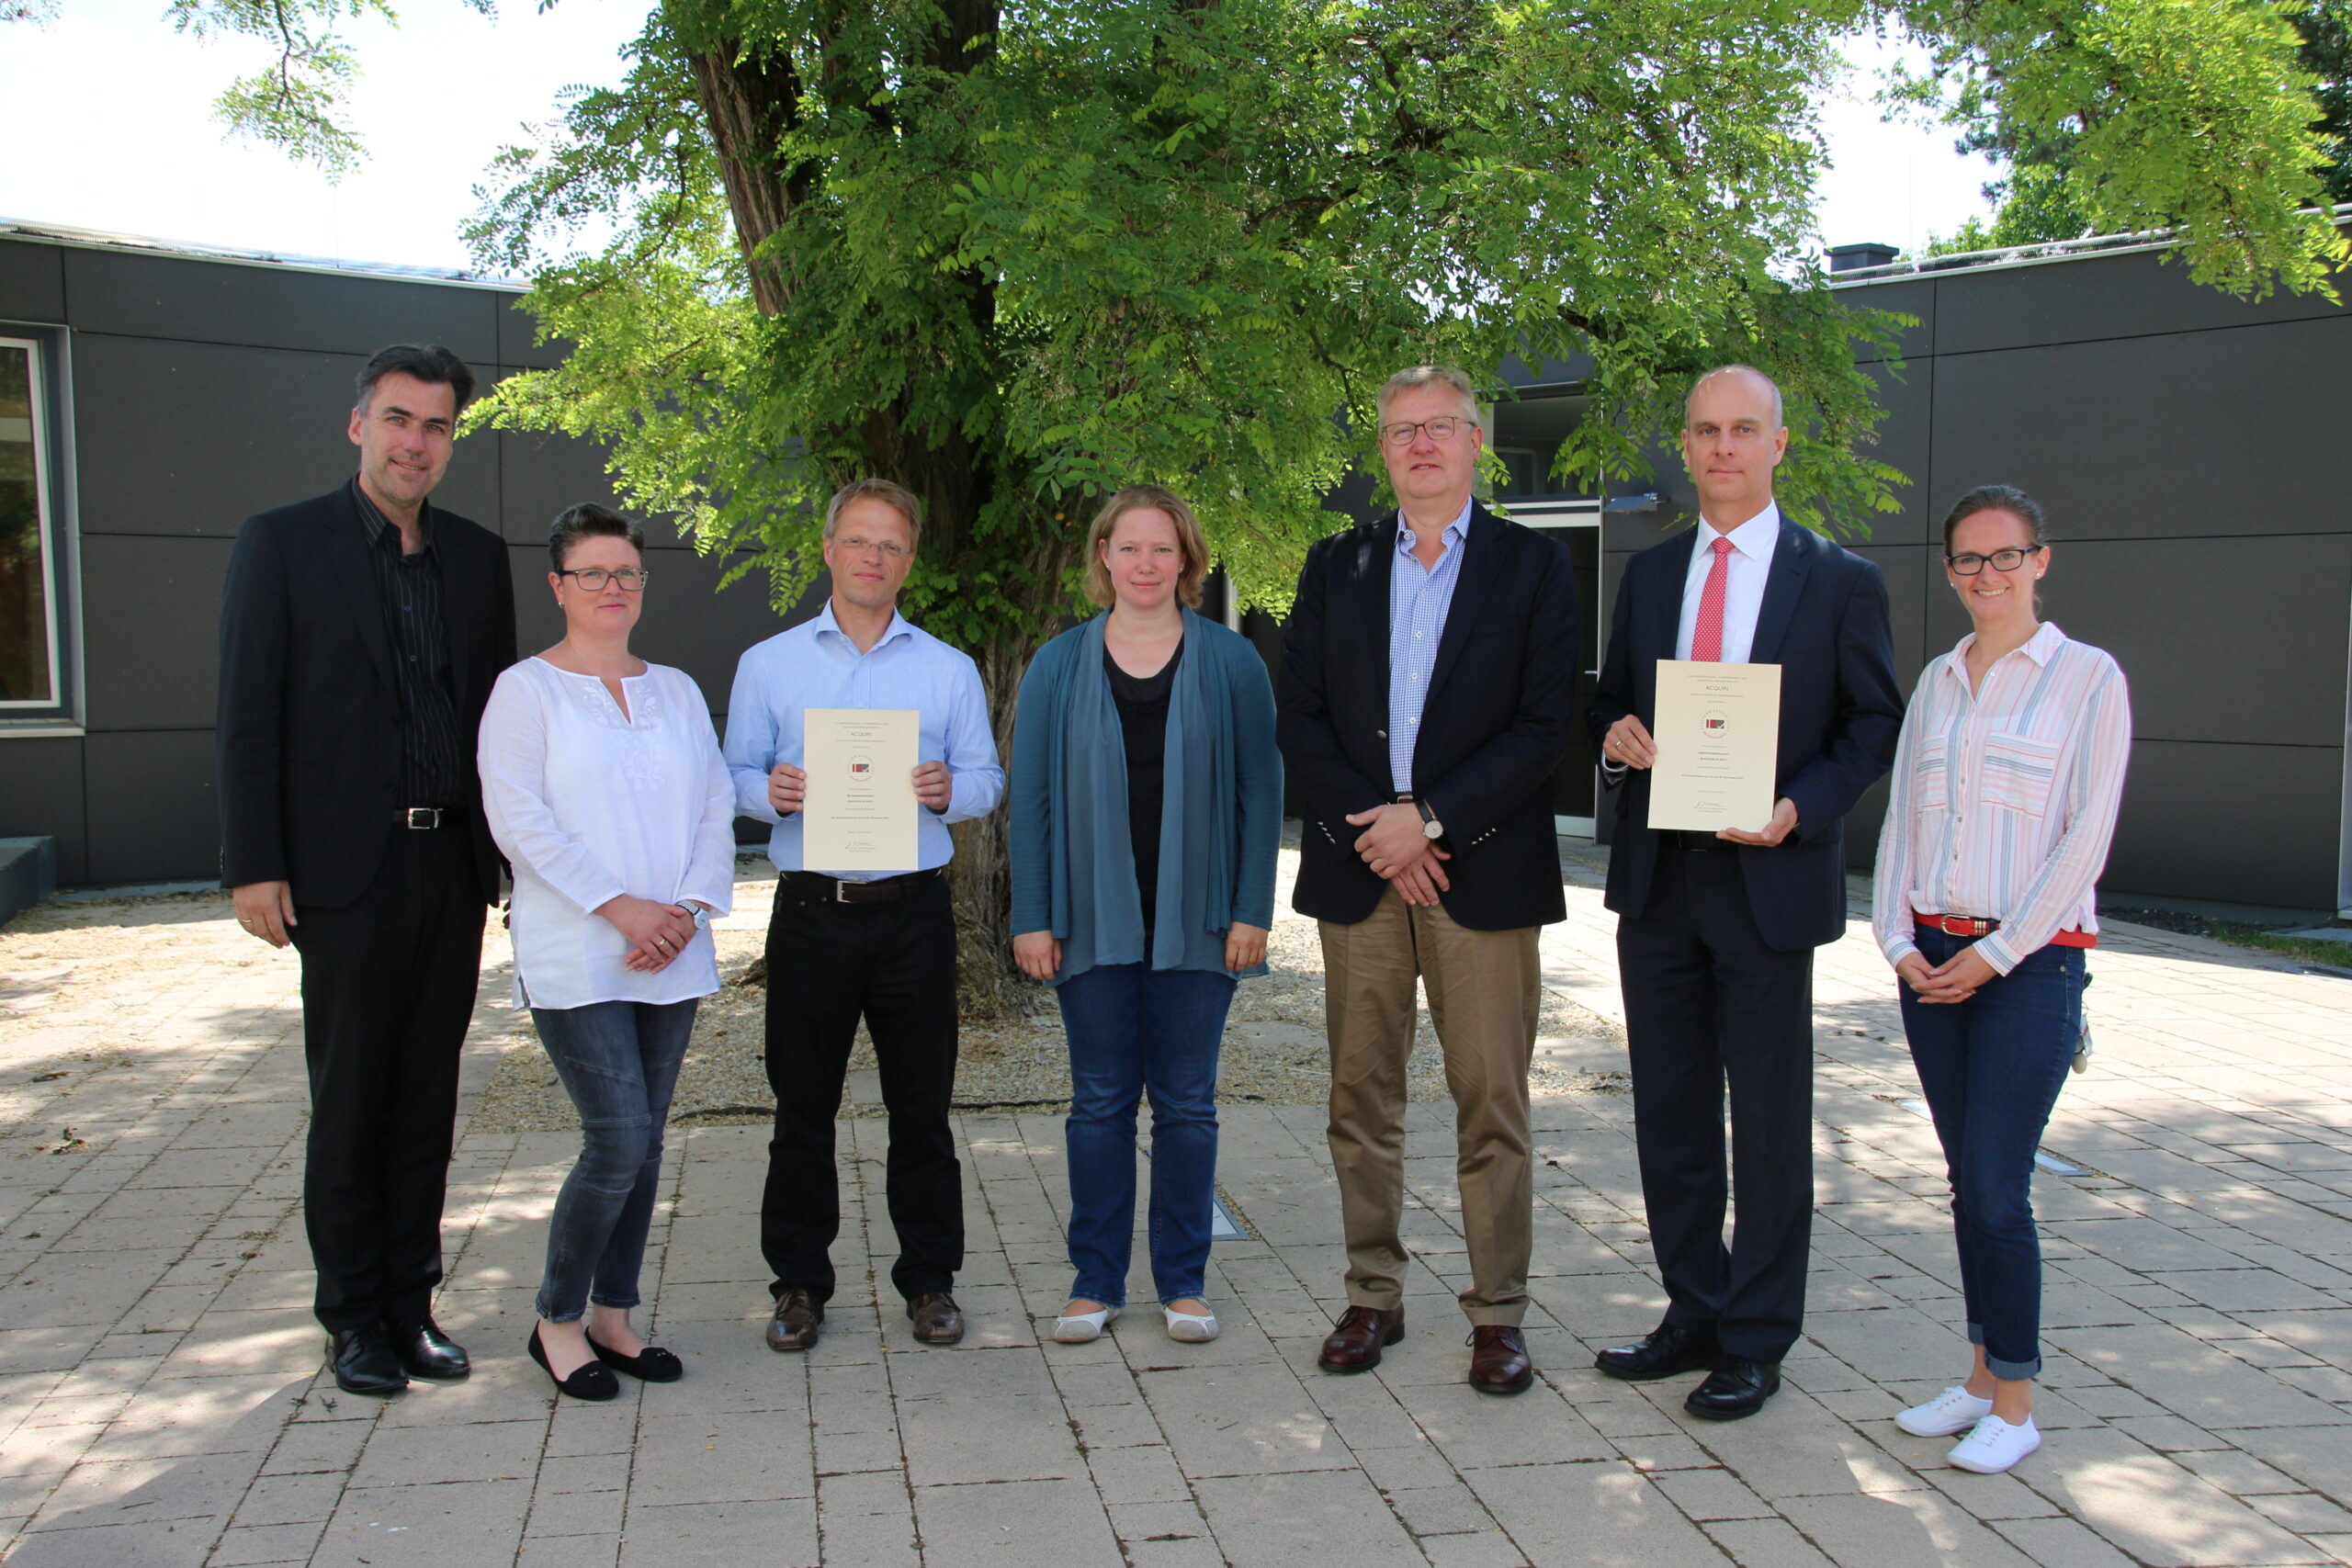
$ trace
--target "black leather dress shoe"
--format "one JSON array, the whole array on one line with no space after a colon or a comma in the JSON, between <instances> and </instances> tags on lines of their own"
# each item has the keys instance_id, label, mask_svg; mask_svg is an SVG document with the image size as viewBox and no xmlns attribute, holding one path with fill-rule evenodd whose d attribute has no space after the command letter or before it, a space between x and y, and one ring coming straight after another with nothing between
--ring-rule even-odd
<instances>
[{"instance_id":1,"label":"black leather dress shoe","mask_svg":"<svg viewBox=\"0 0 2352 1568\"><path fill-rule=\"evenodd\" d=\"M1661 1325L1638 1344L1604 1349L1597 1355L1594 1365L1602 1373L1623 1381L1643 1382L1667 1378L1688 1371L1713 1367L1720 1355L1713 1327L1668 1324Z\"/></svg>"},{"instance_id":2,"label":"black leather dress shoe","mask_svg":"<svg viewBox=\"0 0 2352 1568\"><path fill-rule=\"evenodd\" d=\"M908 1314L912 1325L913 1337L921 1343L935 1346L951 1346L959 1342L965 1333L966 1324L964 1314L949 1292L929 1291L908 1302Z\"/></svg>"},{"instance_id":3,"label":"black leather dress shoe","mask_svg":"<svg viewBox=\"0 0 2352 1568\"><path fill-rule=\"evenodd\" d=\"M765 1341L772 1349L779 1351L804 1351L817 1344L824 1319L824 1306L807 1288L794 1287L783 1291L775 1298L772 1318L765 1330Z\"/></svg>"},{"instance_id":4,"label":"black leather dress shoe","mask_svg":"<svg viewBox=\"0 0 2352 1568\"><path fill-rule=\"evenodd\" d=\"M1780 1364L1758 1361L1742 1356L1723 1356L1715 1371L1687 1396L1684 1408L1691 1415L1717 1421L1738 1419L1756 1414L1781 1384Z\"/></svg>"},{"instance_id":5,"label":"black leather dress shoe","mask_svg":"<svg viewBox=\"0 0 2352 1568\"><path fill-rule=\"evenodd\" d=\"M409 1384L399 1360L379 1325L334 1331L328 1349L330 1362L337 1385L345 1392L356 1395L385 1396L403 1392Z\"/></svg>"},{"instance_id":6,"label":"black leather dress shoe","mask_svg":"<svg viewBox=\"0 0 2352 1568\"><path fill-rule=\"evenodd\" d=\"M429 1315L408 1324L386 1323L384 1334L402 1369L412 1377L440 1381L458 1381L469 1376L470 1361L467 1352L444 1334Z\"/></svg>"}]
</instances>

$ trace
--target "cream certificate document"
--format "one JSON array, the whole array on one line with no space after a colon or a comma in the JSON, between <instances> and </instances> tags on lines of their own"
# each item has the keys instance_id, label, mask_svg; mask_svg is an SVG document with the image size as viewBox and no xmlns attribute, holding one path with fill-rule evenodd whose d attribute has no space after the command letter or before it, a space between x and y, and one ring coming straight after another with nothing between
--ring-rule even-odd
<instances>
[{"instance_id":1,"label":"cream certificate document","mask_svg":"<svg viewBox=\"0 0 2352 1568\"><path fill-rule=\"evenodd\" d=\"M837 709L805 708L803 761L807 776L802 818L801 863L806 870L827 873L863 871L903 873L918 869L918 806L911 777L919 760L920 716L916 710Z\"/></svg>"},{"instance_id":2,"label":"cream certificate document","mask_svg":"<svg viewBox=\"0 0 2352 1568\"><path fill-rule=\"evenodd\" d=\"M1725 829L1756 831L1767 826L1774 807L1781 675L1779 664L1660 660L1657 665L1653 737L1657 753L1652 771L1648 824L1651 829L1712 832Z\"/></svg>"}]
</instances>

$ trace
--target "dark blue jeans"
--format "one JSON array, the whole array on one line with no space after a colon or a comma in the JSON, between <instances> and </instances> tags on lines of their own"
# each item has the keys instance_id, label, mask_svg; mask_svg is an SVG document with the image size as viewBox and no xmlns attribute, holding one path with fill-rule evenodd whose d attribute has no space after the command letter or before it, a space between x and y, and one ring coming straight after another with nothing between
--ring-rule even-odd
<instances>
[{"instance_id":1,"label":"dark blue jeans","mask_svg":"<svg viewBox=\"0 0 2352 1568\"><path fill-rule=\"evenodd\" d=\"M627 1310L639 1305L639 1278L660 1178L664 1122L698 1004L691 1000L661 1005L615 1001L568 1009L532 1009L541 1040L582 1119L582 1153L560 1190L553 1213L543 1280L535 1305L548 1321L577 1322L589 1303Z\"/></svg>"},{"instance_id":2,"label":"dark blue jeans","mask_svg":"<svg viewBox=\"0 0 2352 1568\"><path fill-rule=\"evenodd\" d=\"M1095 966L1057 987L1070 1053L1073 1093L1066 1136L1071 1201L1069 1254L1077 1277L1070 1294L1113 1305L1125 1304L1136 1203L1135 1151L1138 1101L1148 1089L1153 1110L1148 1236L1155 1286L1162 1303L1203 1295L1211 1234L1217 1130L1215 1095L1221 1034L1237 983L1232 975L1192 970L1152 970L1140 963Z\"/></svg>"},{"instance_id":3,"label":"dark blue jeans","mask_svg":"<svg viewBox=\"0 0 2352 1568\"><path fill-rule=\"evenodd\" d=\"M1899 996L1911 1053L1947 1160L1968 1337L1984 1349L1987 1367L1997 1379L2022 1380L2038 1376L2041 1261L2030 1193L2033 1157L2071 1065L2080 1027L2081 997L2086 979L2084 949L2046 945L1959 1004L1924 1004L1904 985ZM1941 965L1972 940L1923 928L1914 939L1929 964Z\"/></svg>"}]
</instances>

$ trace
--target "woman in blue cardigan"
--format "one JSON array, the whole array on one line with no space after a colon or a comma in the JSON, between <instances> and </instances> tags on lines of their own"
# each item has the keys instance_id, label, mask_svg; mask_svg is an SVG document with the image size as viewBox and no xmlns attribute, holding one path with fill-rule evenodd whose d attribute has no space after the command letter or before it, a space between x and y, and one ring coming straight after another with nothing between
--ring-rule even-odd
<instances>
[{"instance_id":1,"label":"woman in blue cardigan","mask_svg":"<svg viewBox=\"0 0 2352 1568\"><path fill-rule=\"evenodd\" d=\"M1153 1108L1149 1233L1153 1275L1171 1339L1212 1340L1218 1326L1204 1298L1217 1135L1215 1098L1219 1044L1238 976L1264 973L1283 799L1271 686L1261 658L1242 637L1193 613L1209 559L1199 524L1182 500L1155 486L1132 486L1113 496L1093 523L1087 544L1089 597L1108 611L1054 638L1035 658L1019 693L1011 785L1013 954L1024 973L1057 988L1070 1051L1074 1095L1066 1130L1071 1200L1069 1249L1077 1280L1053 1332L1065 1344L1096 1339L1125 1302L1135 1202L1135 1139L1139 1097L1148 1089Z\"/></svg>"}]
</instances>

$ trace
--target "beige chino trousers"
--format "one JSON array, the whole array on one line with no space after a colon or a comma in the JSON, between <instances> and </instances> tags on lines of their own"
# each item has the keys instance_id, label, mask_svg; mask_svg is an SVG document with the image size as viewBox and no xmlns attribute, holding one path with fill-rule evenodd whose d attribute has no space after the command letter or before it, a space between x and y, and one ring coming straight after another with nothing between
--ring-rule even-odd
<instances>
[{"instance_id":1,"label":"beige chino trousers","mask_svg":"<svg viewBox=\"0 0 2352 1568\"><path fill-rule=\"evenodd\" d=\"M1332 1071L1328 1136L1341 1196L1350 1303L1387 1311L1400 1308L1408 1257L1401 1240L1406 1069L1416 1027L1416 980L1425 987L1456 1113L1457 1176L1472 1280L1457 1299L1473 1325L1521 1324L1532 1237L1529 1077L1539 1013L1539 927L1485 932L1459 927L1441 908L1408 907L1391 886L1367 919L1352 925L1318 922L1327 971L1327 1023Z\"/></svg>"}]
</instances>

